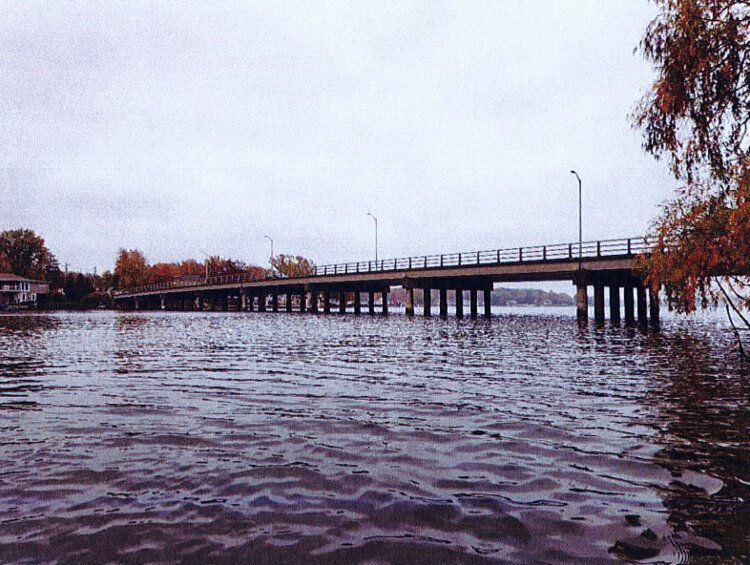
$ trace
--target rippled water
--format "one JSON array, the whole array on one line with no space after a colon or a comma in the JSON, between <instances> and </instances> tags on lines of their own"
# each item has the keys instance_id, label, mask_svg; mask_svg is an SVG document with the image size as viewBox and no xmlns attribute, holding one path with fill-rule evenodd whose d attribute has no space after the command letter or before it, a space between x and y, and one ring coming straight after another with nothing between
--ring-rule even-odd
<instances>
[{"instance_id":1,"label":"rippled water","mask_svg":"<svg viewBox=\"0 0 750 565\"><path fill-rule=\"evenodd\" d=\"M575 563L641 560L650 562L741 563L750 559L750 377L744 375L726 327L712 320L665 320L658 336L617 328L578 330L571 312L506 311L490 321L240 313L96 313L0 316L0 562L165 562L443 563L448 562Z\"/></svg>"}]
</instances>

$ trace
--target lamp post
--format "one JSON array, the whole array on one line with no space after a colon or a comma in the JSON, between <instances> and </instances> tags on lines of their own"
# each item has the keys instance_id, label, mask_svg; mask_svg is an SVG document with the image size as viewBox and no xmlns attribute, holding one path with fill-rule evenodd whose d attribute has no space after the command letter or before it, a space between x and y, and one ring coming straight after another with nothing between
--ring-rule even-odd
<instances>
[{"instance_id":1,"label":"lamp post","mask_svg":"<svg viewBox=\"0 0 750 565\"><path fill-rule=\"evenodd\" d=\"M205 281L208 282L209 276L209 255L203 250L199 250L204 254L205 258L204 260L205 272Z\"/></svg>"},{"instance_id":2,"label":"lamp post","mask_svg":"<svg viewBox=\"0 0 750 565\"><path fill-rule=\"evenodd\" d=\"M368 212L367 213L368 216L372 217L375 223L375 258L376 266L377 268L378 256L378 219L372 213Z\"/></svg>"},{"instance_id":3,"label":"lamp post","mask_svg":"<svg viewBox=\"0 0 750 565\"><path fill-rule=\"evenodd\" d=\"M581 269L582 255L582 185L581 180L578 174L575 170L569 171L577 177L579 192L579 270Z\"/></svg>"},{"instance_id":4,"label":"lamp post","mask_svg":"<svg viewBox=\"0 0 750 565\"><path fill-rule=\"evenodd\" d=\"M271 267L271 272L273 275L273 266L274 248L273 250L274 243L272 238L267 235L263 235L265 239L269 240L271 247L269 263Z\"/></svg>"}]
</instances>

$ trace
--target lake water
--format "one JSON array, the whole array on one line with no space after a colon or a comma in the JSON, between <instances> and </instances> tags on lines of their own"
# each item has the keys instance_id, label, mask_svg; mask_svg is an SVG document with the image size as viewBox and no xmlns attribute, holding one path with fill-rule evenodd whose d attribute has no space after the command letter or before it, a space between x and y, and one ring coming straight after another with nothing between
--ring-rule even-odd
<instances>
[{"instance_id":1,"label":"lake water","mask_svg":"<svg viewBox=\"0 0 750 565\"><path fill-rule=\"evenodd\" d=\"M499 309L492 321L424 318L242 313L89 313L0 316L0 562L408 563L597 563L636 560L665 563L748 563L750 554L750 379L740 366L731 335L719 317L688 320L665 317L659 335L622 328L577 328L574 309Z\"/></svg>"}]
</instances>

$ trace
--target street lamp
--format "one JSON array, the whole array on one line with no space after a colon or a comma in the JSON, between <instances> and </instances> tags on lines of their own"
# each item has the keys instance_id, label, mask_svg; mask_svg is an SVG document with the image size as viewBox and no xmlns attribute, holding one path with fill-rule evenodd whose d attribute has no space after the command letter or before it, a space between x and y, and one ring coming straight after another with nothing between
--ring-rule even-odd
<instances>
[{"instance_id":1,"label":"street lamp","mask_svg":"<svg viewBox=\"0 0 750 565\"><path fill-rule=\"evenodd\" d=\"M582 185L581 180L578 174L575 170L571 170L570 172L575 175L578 181L579 193L579 270L581 269L582 253Z\"/></svg>"},{"instance_id":2,"label":"street lamp","mask_svg":"<svg viewBox=\"0 0 750 565\"><path fill-rule=\"evenodd\" d=\"M208 282L209 276L209 255L203 250L199 250L204 254L205 258L204 260L205 272L205 281Z\"/></svg>"},{"instance_id":3,"label":"street lamp","mask_svg":"<svg viewBox=\"0 0 750 565\"><path fill-rule=\"evenodd\" d=\"M273 247L274 243L272 238L267 235L264 235L264 238L270 241L271 247L271 253L269 262L271 267L272 273L273 271L273 263L274 251Z\"/></svg>"},{"instance_id":4,"label":"street lamp","mask_svg":"<svg viewBox=\"0 0 750 565\"><path fill-rule=\"evenodd\" d=\"M367 213L368 216L372 217L375 223L375 261L377 265L378 259L378 219L372 213L368 212Z\"/></svg>"}]
</instances>

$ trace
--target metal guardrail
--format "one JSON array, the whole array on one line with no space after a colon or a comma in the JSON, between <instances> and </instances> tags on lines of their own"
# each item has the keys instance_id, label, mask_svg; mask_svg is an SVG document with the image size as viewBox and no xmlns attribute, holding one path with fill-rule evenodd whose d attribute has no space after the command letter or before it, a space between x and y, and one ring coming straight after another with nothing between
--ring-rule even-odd
<instances>
[{"instance_id":1,"label":"metal guardrail","mask_svg":"<svg viewBox=\"0 0 750 565\"><path fill-rule=\"evenodd\" d=\"M260 279L249 273L214 276L198 281L176 281L147 285L116 292L116 296L120 296L167 289L214 285L302 278L415 270L427 270L436 268L493 265L515 263L577 260L579 256L579 242L570 243L477 251L379 260L342 263L316 266L312 274L301 274L295 277L270 276ZM585 259L594 259L603 257L632 256L650 251L652 245L645 237L638 238L616 239L583 242L580 249L580 258Z\"/></svg>"}]
</instances>

